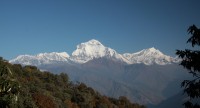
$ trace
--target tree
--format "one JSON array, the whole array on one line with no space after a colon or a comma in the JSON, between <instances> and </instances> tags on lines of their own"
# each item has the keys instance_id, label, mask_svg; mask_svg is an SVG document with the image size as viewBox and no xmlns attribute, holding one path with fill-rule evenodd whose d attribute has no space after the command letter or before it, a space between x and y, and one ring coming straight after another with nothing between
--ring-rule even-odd
<instances>
[{"instance_id":1,"label":"tree","mask_svg":"<svg viewBox=\"0 0 200 108\"><path fill-rule=\"evenodd\" d=\"M200 98L200 51L198 50L192 50L186 49L184 50L177 50L176 53L181 59L182 57L182 62L179 64L181 65L188 70L189 70L189 73L193 75L193 79L191 80L184 80L181 85L183 88L184 86L184 93L188 95L190 98L190 100L189 100L183 104L186 108L200 108L200 105L197 103L191 101L196 100ZM191 36L188 40L187 43L191 43L193 48L194 47L196 46L199 47L200 45L200 29L198 28L194 25L193 25L189 27L188 32Z\"/></svg>"},{"instance_id":2,"label":"tree","mask_svg":"<svg viewBox=\"0 0 200 108\"><path fill-rule=\"evenodd\" d=\"M3 64L0 64L0 107L3 108L9 107L9 105L13 105L18 99L19 87L19 85L12 76L12 72L11 72L10 68Z\"/></svg>"}]
</instances>

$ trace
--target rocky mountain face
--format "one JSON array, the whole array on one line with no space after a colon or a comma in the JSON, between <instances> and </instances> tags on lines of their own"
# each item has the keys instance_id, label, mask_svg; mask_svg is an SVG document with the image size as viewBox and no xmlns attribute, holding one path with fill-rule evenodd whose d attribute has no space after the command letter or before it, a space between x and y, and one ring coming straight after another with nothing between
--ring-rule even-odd
<instances>
[{"instance_id":1,"label":"rocky mountain face","mask_svg":"<svg viewBox=\"0 0 200 108\"><path fill-rule=\"evenodd\" d=\"M87 42L77 45L77 49L73 52L71 56L65 52L59 53L55 52L51 53L43 53L36 55L21 55L14 59L9 61L14 64L31 65L36 66L43 70L51 71L55 73L66 72L70 77L72 81L83 82L101 92L101 93L112 97L127 96L131 101L136 102L143 104L151 104L155 105L160 103L163 101L180 93L180 84L183 79L187 79L188 77L187 71L178 65L179 59L168 56L153 47L151 48L145 49L135 53L131 53L119 54L115 50L105 46L98 41L93 39Z\"/></svg>"}]
</instances>

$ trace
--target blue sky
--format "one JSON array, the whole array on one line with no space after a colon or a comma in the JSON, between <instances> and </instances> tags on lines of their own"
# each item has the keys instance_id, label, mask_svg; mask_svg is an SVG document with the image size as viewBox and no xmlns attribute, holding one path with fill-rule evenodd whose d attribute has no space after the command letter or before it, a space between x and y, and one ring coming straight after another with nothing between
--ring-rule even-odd
<instances>
[{"instance_id":1,"label":"blue sky","mask_svg":"<svg viewBox=\"0 0 200 108\"><path fill-rule=\"evenodd\" d=\"M76 45L82 42L85 42L91 39L96 39L106 46L110 47L121 53L129 52L132 53L150 47L154 47L168 55L175 56L175 49L183 49L187 47L186 42L188 38L187 30L190 25L194 24L200 27L200 0L0 0L0 55L6 59L11 59L21 54L35 54L43 52L60 52L64 51L70 54L76 49Z\"/></svg>"}]
</instances>

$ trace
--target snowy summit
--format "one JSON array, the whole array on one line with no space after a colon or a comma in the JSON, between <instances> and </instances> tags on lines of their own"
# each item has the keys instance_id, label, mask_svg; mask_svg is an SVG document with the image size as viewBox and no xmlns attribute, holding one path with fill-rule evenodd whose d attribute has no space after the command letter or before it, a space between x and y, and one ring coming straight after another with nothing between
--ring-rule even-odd
<instances>
[{"instance_id":1,"label":"snowy summit","mask_svg":"<svg viewBox=\"0 0 200 108\"><path fill-rule=\"evenodd\" d=\"M41 53L37 55L21 55L14 59L8 62L15 63L26 65L34 65L36 66L44 64L50 64L60 62L70 63L72 62L80 64L82 64L94 59L95 58L100 58L105 57L109 59L122 62L128 64L135 64L142 63L148 65L156 64L160 65L164 65L178 62L177 58L175 58L165 55L157 49L154 48L154 47L147 49L145 49L135 53L130 53L120 54L115 51L115 50L108 47L106 47L100 42L97 40L93 39L91 40L77 45L77 49L72 53L72 56L70 56L65 52L57 53L59 52L45 53Z\"/></svg>"},{"instance_id":2,"label":"snowy summit","mask_svg":"<svg viewBox=\"0 0 200 108\"><path fill-rule=\"evenodd\" d=\"M21 55L14 59L9 61L11 63L26 65L31 65L38 66L44 64L50 64L60 62L68 62L69 60L69 55L65 52L57 53L59 52L53 52L51 53L42 53L35 55Z\"/></svg>"},{"instance_id":3,"label":"snowy summit","mask_svg":"<svg viewBox=\"0 0 200 108\"><path fill-rule=\"evenodd\" d=\"M82 43L78 45L77 44L77 48L72 54L72 61L74 61L80 63L84 63L89 61L93 59L93 58L97 58L106 57L119 60L121 61L128 62L127 60L122 57L123 56L119 54L114 50L110 48L106 47L103 45L98 41L94 39L91 40L87 42L83 43Z\"/></svg>"},{"instance_id":4,"label":"snowy summit","mask_svg":"<svg viewBox=\"0 0 200 108\"><path fill-rule=\"evenodd\" d=\"M128 59L131 63L132 64L139 63L143 63L147 65L156 64L162 65L169 64L173 62L176 62L176 60L172 57L165 55L161 52L153 47L151 48L142 50L138 52L130 54L131 53L127 53L123 54L124 57Z\"/></svg>"}]
</instances>

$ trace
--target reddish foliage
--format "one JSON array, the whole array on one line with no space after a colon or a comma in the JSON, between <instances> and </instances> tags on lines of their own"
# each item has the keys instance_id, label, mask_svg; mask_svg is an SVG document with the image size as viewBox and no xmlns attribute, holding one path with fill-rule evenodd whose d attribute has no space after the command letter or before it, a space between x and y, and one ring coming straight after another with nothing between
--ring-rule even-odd
<instances>
[{"instance_id":1,"label":"reddish foliage","mask_svg":"<svg viewBox=\"0 0 200 108\"><path fill-rule=\"evenodd\" d=\"M39 93L35 93L33 96L33 98L36 104L39 108L56 108L56 105L55 105L53 100L49 97L45 95Z\"/></svg>"}]
</instances>

